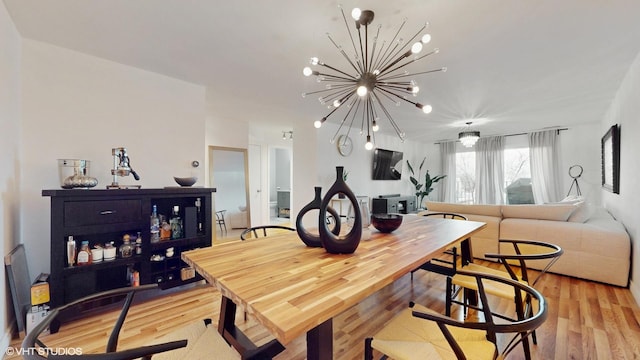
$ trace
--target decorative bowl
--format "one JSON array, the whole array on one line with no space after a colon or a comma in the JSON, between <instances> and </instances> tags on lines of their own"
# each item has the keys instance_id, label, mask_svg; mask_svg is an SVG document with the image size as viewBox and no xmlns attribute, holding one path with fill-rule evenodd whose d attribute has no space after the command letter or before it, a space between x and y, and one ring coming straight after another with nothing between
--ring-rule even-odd
<instances>
[{"instance_id":1,"label":"decorative bowl","mask_svg":"<svg viewBox=\"0 0 640 360\"><path fill-rule=\"evenodd\" d=\"M403 218L403 216L399 214L376 213L371 215L371 224L379 231L385 233L389 233L397 229L401 225Z\"/></svg>"},{"instance_id":2,"label":"decorative bowl","mask_svg":"<svg viewBox=\"0 0 640 360\"><path fill-rule=\"evenodd\" d=\"M184 186L186 187L194 185L197 181L197 177L174 177L174 179L180 186Z\"/></svg>"}]
</instances>

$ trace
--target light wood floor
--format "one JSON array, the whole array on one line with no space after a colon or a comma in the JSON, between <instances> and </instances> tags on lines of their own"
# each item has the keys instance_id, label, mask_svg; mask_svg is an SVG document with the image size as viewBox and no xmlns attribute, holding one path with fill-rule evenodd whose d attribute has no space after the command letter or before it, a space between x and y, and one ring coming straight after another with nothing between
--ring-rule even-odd
<instances>
[{"instance_id":1,"label":"light wood floor","mask_svg":"<svg viewBox=\"0 0 640 360\"><path fill-rule=\"evenodd\" d=\"M538 331L538 345L532 347L533 359L640 359L640 310L628 289L605 285L547 273L536 286L549 301L549 318ZM444 277L419 270L412 283L408 275L378 292L334 319L334 359L361 359L363 355L363 339L373 334L412 300L442 312L444 307ZM217 320L220 303L220 294L206 284L195 288L145 302L132 308L120 337L120 349L152 343L155 338L192 321L207 317ZM64 324L58 334L48 335L42 339L50 346L80 346L85 354L104 348L110 327L114 321L117 314L109 313ZM251 318L244 322L240 311L237 322L255 342L261 343L270 339L269 334ZM304 335L290 344L276 359L304 359L306 348ZM509 359L523 359L521 348L510 354ZM20 340L16 339L13 345L19 347ZM460 316L458 311L453 316Z\"/></svg>"}]
</instances>

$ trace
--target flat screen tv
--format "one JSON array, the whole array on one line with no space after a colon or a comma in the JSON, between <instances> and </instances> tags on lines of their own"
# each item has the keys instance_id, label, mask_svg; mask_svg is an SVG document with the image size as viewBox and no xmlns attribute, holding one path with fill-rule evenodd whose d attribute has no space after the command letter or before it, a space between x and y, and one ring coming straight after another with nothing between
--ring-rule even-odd
<instances>
[{"instance_id":1,"label":"flat screen tv","mask_svg":"<svg viewBox=\"0 0 640 360\"><path fill-rule=\"evenodd\" d=\"M372 180L401 180L403 152L381 149L374 149L373 160Z\"/></svg>"}]
</instances>

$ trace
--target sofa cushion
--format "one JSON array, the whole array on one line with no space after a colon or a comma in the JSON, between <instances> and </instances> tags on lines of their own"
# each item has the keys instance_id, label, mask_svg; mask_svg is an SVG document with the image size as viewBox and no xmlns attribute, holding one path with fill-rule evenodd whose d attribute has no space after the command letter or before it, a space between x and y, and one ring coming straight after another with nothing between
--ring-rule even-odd
<instances>
[{"instance_id":1,"label":"sofa cushion","mask_svg":"<svg viewBox=\"0 0 640 360\"><path fill-rule=\"evenodd\" d=\"M594 214L595 210L594 206L588 203L584 202L579 202L573 205L577 206L576 207L575 211L572 213L567 221L574 222L583 223L590 219L593 214Z\"/></svg>"},{"instance_id":2,"label":"sofa cushion","mask_svg":"<svg viewBox=\"0 0 640 360\"><path fill-rule=\"evenodd\" d=\"M472 214L488 216L502 217L500 205L488 205L466 204L455 204L451 203L435 202L427 201L426 205L428 210L432 211L443 212L448 212L464 214Z\"/></svg>"},{"instance_id":3,"label":"sofa cushion","mask_svg":"<svg viewBox=\"0 0 640 360\"><path fill-rule=\"evenodd\" d=\"M573 204L551 204L547 205L502 205L502 218L535 219L561 221L566 221L572 213L576 210L577 206Z\"/></svg>"}]
</instances>

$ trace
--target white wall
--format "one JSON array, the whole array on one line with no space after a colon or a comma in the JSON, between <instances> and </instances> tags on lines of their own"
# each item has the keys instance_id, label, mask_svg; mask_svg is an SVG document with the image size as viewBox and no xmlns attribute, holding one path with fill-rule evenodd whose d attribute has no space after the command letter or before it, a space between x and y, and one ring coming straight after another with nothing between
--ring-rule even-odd
<instances>
[{"instance_id":1,"label":"white wall","mask_svg":"<svg viewBox=\"0 0 640 360\"><path fill-rule=\"evenodd\" d=\"M156 188L176 185L172 177L195 172L190 163L196 159L203 165L206 154L204 141L205 125L205 91L204 87L35 41L23 40L23 153L21 193L23 225L22 235L32 273L49 272L50 200L41 196L42 189L59 188L56 158L78 158L91 160L91 175L99 179L98 187L103 188L112 182L110 171L112 164L111 148L122 146L127 147L132 167L142 177L138 183L131 176L119 179L121 184L138 184L145 188ZM199 180L204 178L203 166L195 170ZM196 185L205 184L200 180Z\"/></svg>"},{"instance_id":2,"label":"white wall","mask_svg":"<svg viewBox=\"0 0 640 360\"><path fill-rule=\"evenodd\" d=\"M639 146L637 140L640 136L640 103L638 99L640 95L640 55L633 63L623 81L611 106L603 120L600 129L599 136L603 135L613 124L619 124L621 133L620 164L620 194L615 194L601 189L603 203L615 217L623 222L632 240L632 249L631 290L637 303L640 303L640 266L638 262L640 250L636 243L640 237L640 228L638 222L638 205L640 198L640 188L637 181L640 176L640 163L637 156Z\"/></svg>"},{"instance_id":3,"label":"white wall","mask_svg":"<svg viewBox=\"0 0 640 360\"><path fill-rule=\"evenodd\" d=\"M578 126L573 126L567 130L560 133L561 153L562 159L560 165L561 177L562 175L561 183L563 187L562 195L567 195L570 189L573 179L568 175L569 168L573 165L581 165L583 168L583 174L578 180L581 192L587 202L597 205L601 205L601 198L600 194L601 184L600 141L600 125L596 123ZM575 185L571 192L572 196L576 194Z\"/></svg>"},{"instance_id":4,"label":"white wall","mask_svg":"<svg viewBox=\"0 0 640 360\"><path fill-rule=\"evenodd\" d=\"M1 46L0 57L0 165L0 218L2 222L0 229L0 244L4 255L10 252L20 241L19 235L20 221L20 205L21 177L20 170L22 163L20 150L21 132L21 99L20 95L21 87L21 39L3 3L0 3L0 42ZM14 319L6 277L3 274L0 278L0 297L2 304L0 311L0 324L4 330L0 335L0 353L4 354L11 340L10 327Z\"/></svg>"},{"instance_id":5,"label":"white wall","mask_svg":"<svg viewBox=\"0 0 640 360\"><path fill-rule=\"evenodd\" d=\"M403 142L396 136L376 134L376 147L379 148L403 152L403 160L402 175L400 180L372 180L372 170L373 152L365 149L366 138L359 135L359 129L353 129L350 134L353 141L353 151L349 156L343 157L338 152L336 144L330 142L338 128L337 124L325 122L318 131L318 140L317 149L319 156L317 165L318 173L317 185L323 187L323 195L336 179L335 166L343 166L348 173L347 184L356 195L373 197L388 194L415 195L415 189L409 180L409 172L406 161L410 162L416 171L422 159L426 156L427 160L423 168L423 172L428 169L432 176L441 174L441 169L438 146L431 143L421 143L407 140ZM437 196L436 190L429 197ZM344 133L344 128L340 133Z\"/></svg>"}]
</instances>

